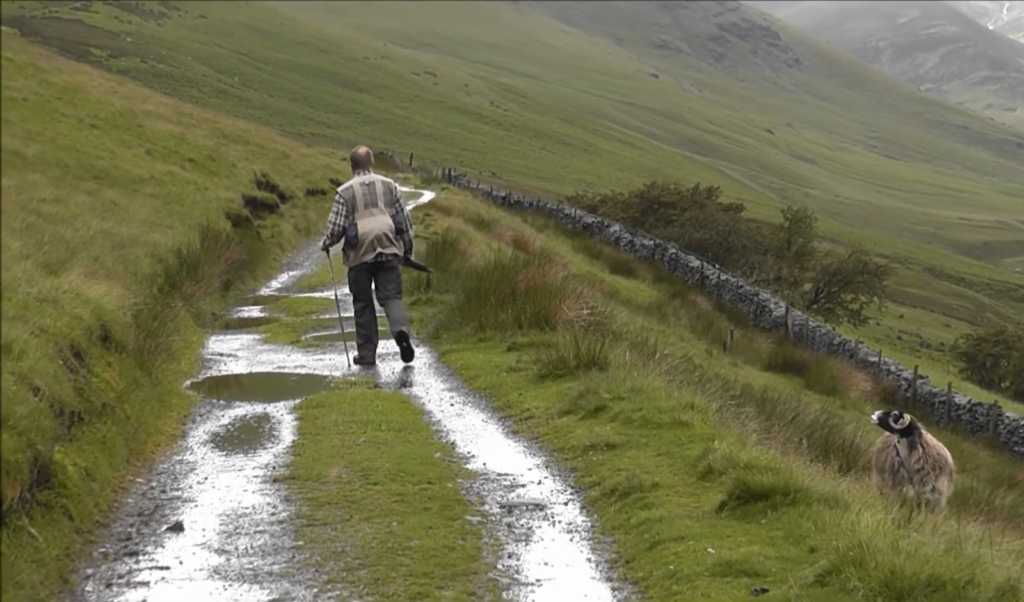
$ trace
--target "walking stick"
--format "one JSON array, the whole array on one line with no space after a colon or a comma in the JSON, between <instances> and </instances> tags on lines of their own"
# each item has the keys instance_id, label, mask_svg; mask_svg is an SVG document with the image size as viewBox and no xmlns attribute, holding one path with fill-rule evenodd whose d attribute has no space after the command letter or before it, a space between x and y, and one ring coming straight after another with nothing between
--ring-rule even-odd
<instances>
[{"instance_id":1,"label":"walking stick","mask_svg":"<svg viewBox=\"0 0 1024 602\"><path fill-rule=\"evenodd\" d=\"M330 269L331 278L339 321L345 352L346 361L349 368L351 368L351 361L347 344L347 339L340 307L340 303L338 295L336 279L333 267L333 263L331 258L330 249L326 249L326 253Z\"/></svg>"}]
</instances>

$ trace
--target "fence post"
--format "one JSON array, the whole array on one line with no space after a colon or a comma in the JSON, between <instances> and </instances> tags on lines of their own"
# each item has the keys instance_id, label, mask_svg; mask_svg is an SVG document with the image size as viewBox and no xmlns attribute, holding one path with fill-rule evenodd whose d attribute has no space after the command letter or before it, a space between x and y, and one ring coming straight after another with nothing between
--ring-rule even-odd
<instances>
[{"instance_id":1,"label":"fence post","mask_svg":"<svg viewBox=\"0 0 1024 602\"><path fill-rule=\"evenodd\" d=\"M735 332L733 328L729 328L728 339L728 347L731 352L732 346L733 348L734 338Z\"/></svg>"},{"instance_id":2,"label":"fence post","mask_svg":"<svg viewBox=\"0 0 1024 602\"><path fill-rule=\"evenodd\" d=\"M410 152L409 163L408 167L411 169L413 166L414 153L412 152Z\"/></svg>"},{"instance_id":3,"label":"fence post","mask_svg":"<svg viewBox=\"0 0 1024 602\"><path fill-rule=\"evenodd\" d=\"M998 424L998 419L1001 412L999 401L995 401L988 407L990 408L989 415L989 435L996 435Z\"/></svg>"},{"instance_id":4,"label":"fence post","mask_svg":"<svg viewBox=\"0 0 1024 602\"><path fill-rule=\"evenodd\" d=\"M785 331L787 338L791 338L792 332L791 333L790 314L790 307L787 302L785 305L785 312L784 316L785 326Z\"/></svg>"},{"instance_id":5,"label":"fence post","mask_svg":"<svg viewBox=\"0 0 1024 602\"><path fill-rule=\"evenodd\" d=\"M952 396L952 388L953 386L952 381L948 381L945 399L944 414L943 418L944 422L947 426L950 421L951 416Z\"/></svg>"},{"instance_id":6,"label":"fence post","mask_svg":"<svg viewBox=\"0 0 1024 602\"><path fill-rule=\"evenodd\" d=\"M917 399L917 383L919 375L919 365L915 364L913 372L913 380L911 390L911 403L916 405Z\"/></svg>"},{"instance_id":7,"label":"fence post","mask_svg":"<svg viewBox=\"0 0 1024 602\"><path fill-rule=\"evenodd\" d=\"M701 259L700 264L700 268L699 287L703 292L705 288L705 263L703 259Z\"/></svg>"}]
</instances>

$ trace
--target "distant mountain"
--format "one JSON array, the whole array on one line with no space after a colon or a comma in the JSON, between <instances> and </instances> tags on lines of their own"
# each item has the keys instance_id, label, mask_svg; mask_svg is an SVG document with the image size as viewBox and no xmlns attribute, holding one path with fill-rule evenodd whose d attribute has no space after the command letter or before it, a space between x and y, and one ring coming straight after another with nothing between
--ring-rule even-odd
<instances>
[{"instance_id":1,"label":"distant mountain","mask_svg":"<svg viewBox=\"0 0 1024 602\"><path fill-rule=\"evenodd\" d=\"M568 26L613 40L621 46L642 51L654 51L663 56L685 57L694 59L717 72L735 75L775 75L805 69L807 65L776 29L773 22L762 13L731 0L690 2L655 0L629 0L594 2L552 1L530 1L517 3L542 11Z\"/></svg>"},{"instance_id":2,"label":"distant mountain","mask_svg":"<svg viewBox=\"0 0 1024 602\"><path fill-rule=\"evenodd\" d=\"M950 1L949 3L975 20L992 30L1024 43L1024 1L1002 1L968 0L966 1Z\"/></svg>"},{"instance_id":3,"label":"distant mountain","mask_svg":"<svg viewBox=\"0 0 1024 602\"><path fill-rule=\"evenodd\" d=\"M868 63L929 93L972 109L1020 129L1024 129L1024 45L1012 39L1008 35L1024 35L1024 2L754 1L746 1L748 5L773 15L813 35L847 51Z\"/></svg>"}]
</instances>

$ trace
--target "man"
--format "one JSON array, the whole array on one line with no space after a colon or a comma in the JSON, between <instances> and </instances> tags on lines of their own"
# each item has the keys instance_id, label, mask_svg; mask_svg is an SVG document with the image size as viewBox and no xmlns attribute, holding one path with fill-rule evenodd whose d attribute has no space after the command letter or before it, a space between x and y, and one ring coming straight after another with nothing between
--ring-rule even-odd
<instances>
[{"instance_id":1,"label":"man","mask_svg":"<svg viewBox=\"0 0 1024 602\"><path fill-rule=\"evenodd\" d=\"M342 250L344 262L348 269L348 283L354 306L357 354L353 363L363 366L375 366L378 343L378 326L373 297L375 288L377 302L383 307L393 337L399 348L402 361L407 364L414 360L414 351L410 338L410 321L402 299L402 284L400 268L406 257L411 258L413 250L413 230L397 184L392 180L373 172L374 160L372 151L364 146L358 146L351 152L350 159L353 177L338 188L333 207L327 221L327 232L321 243L321 250L328 252L331 247L344 240Z\"/></svg>"}]
</instances>

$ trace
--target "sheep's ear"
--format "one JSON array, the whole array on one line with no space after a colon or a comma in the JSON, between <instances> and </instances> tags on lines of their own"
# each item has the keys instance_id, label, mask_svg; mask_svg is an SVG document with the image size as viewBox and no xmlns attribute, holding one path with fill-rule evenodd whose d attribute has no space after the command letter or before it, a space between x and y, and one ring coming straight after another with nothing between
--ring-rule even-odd
<instances>
[{"instance_id":1,"label":"sheep's ear","mask_svg":"<svg viewBox=\"0 0 1024 602\"><path fill-rule=\"evenodd\" d=\"M905 428L909 425L912 418L909 414L903 413L893 412L894 415L898 415L898 420L894 423L892 423L894 428L899 429Z\"/></svg>"}]
</instances>

